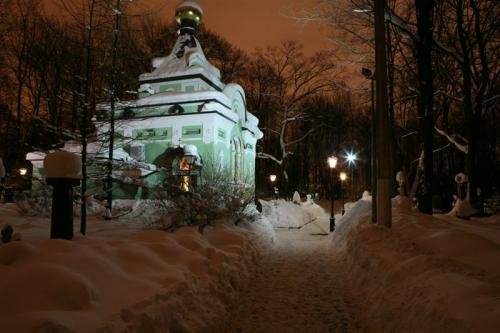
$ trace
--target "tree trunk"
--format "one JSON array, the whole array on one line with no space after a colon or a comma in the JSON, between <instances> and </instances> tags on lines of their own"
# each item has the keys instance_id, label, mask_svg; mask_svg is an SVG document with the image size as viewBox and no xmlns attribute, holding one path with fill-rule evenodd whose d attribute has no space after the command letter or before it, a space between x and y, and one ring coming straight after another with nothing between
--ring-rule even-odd
<instances>
[{"instance_id":1,"label":"tree trunk","mask_svg":"<svg viewBox=\"0 0 500 333\"><path fill-rule=\"evenodd\" d=\"M424 213L428 214L432 214L433 174L433 130L434 126L433 111L433 95L434 91L433 86L432 56L431 54L433 42L433 28L434 0L424 1L415 0L418 36L419 39L417 47L417 64L419 84L419 94L417 104L418 112L420 119L420 133L423 150L423 176L418 196L419 210Z\"/></svg>"}]
</instances>

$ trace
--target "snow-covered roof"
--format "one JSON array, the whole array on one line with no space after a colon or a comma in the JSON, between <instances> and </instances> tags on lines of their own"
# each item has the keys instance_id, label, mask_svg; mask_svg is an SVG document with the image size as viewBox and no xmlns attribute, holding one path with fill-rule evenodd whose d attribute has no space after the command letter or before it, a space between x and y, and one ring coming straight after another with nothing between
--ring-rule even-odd
<instances>
[{"instance_id":1,"label":"snow-covered roof","mask_svg":"<svg viewBox=\"0 0 500 333\"><path fill-rule=\"evenodd\" d=\"M220 70L210 64L206 58L199 42L194 35L186 34L181 34L178 38L174 47L170 55L163 58L155 58L153 61L154 70L150 73L145 73L140 75L140 81L145 81L160 78L165 78L191 74L204 74L208 79L220 86Z\"/></svg>"},{"instance_id":2,"label":"snow-covered roof","mask_svg":"<svg viewBox=\"0 0 500 333\"><path fill-rule=\"evenodd\" d=\"M131 100L133 101L119 101L115 102L115 108L116 110L121 109L123 109L127 107L134 107L135 105L135 100ZM110 108L110 103L108 102L104 102L102 103L98 103L96 106L96 110L109 110Z\"/></svg>"},{"instance_id":3,"label":"snow-covered roof","mask_svg":"<svg viewBox=\"0 0 500 333\"><path fill-rule=\"evenodd\" d=\"M194 101L216 100L223 104L229 108L231 107L230 101L228 97L224 94L220 92L216 91L208 91L186 92L170 91L166 91L142 98L136 101L136 106L145 106L163 104L169 104L185 102Z\"/></svg>"}]
</instances>

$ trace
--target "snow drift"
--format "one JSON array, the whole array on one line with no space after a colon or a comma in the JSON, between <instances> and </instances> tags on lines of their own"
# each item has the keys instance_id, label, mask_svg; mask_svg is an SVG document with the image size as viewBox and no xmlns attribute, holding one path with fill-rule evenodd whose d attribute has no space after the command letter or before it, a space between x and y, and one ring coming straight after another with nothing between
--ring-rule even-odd
<instances>
[{"instance_id":1,"label":"snow drift","mask_svg":"<svg viewBox=\"0 0 500 333\"><path fill-rule=\"evenodd\" d=\"M500 324L500 247L498 238L484 236L478 226L467 228L458 227L448 221L414 212L406 208L393 208L393 228L388 229L370 223L371 202L361 200L342 218L332 240L334 248L340 251L340 263L345 271L349 288L358 299L361 308L358 315L368 326L368 331L467 331L490 332L496 331ZM500 229L489 226L488 234L495 233L500 236Z\"/></svg>"},{"instance_id":2,"label":"snow drift","mask_svg":"<svg viewBox=\"0 0 500 333\"><path fill-rule=\"evenodd\" d=\"M40 218L27 218L16 213L15 205L0 205L0 226L8 222L23 235L23 241L0 244L0 296L0 332L92 332L96 331L115 332L131 331L140 332L167 332L198 331L209 328L217 319L226 316L227 309L236 298L239 290L244 286L260 256L260 251L272 241L272 229L265 219L256 217L254 222L243 222L236 226L222 223L206 228L201 235L196 228L185 227L174 233L145 229L140 220L130 221L105 222L95 219L89 219L88 236L77 236L73 241L48 239L48 220Z\"/></svg>"}]
</instances>

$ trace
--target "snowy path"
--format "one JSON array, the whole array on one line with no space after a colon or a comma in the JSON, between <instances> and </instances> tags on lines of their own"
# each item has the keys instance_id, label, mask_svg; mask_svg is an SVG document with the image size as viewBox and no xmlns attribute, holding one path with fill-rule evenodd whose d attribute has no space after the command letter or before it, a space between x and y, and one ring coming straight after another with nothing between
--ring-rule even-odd
<instances>
[{"instance_id":1,"label":"snowy path","mask_svg":"<svg viewBox=\"0 0 500 333\"><path fill-rule=\"evenodd\" d=\"M338 276L333 266L334 262L331 248L329 250L330 236L322 236L317 234L327 229L327 221L323 219L299 230L277 229L277 243L274 248L263 261L246 291L241 296L241 301L230 314L231 321L224 332L351 332L359 328L353 326L354 321L348 309L348 303L343 297Z\"/></svg>"}]
</instances>

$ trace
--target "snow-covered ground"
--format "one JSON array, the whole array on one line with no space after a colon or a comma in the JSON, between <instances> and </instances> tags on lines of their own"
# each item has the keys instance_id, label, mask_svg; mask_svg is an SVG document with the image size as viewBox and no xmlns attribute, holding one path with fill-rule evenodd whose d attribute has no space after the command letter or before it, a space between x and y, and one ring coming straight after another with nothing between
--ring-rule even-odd
<instances>
[{"instance_id":1,"label":"snow-covered ground","mask_svg":"<svg viewBox=\"0 0 500 333\"><path fill-rule=\"evenodd\" d=\"M263 249L273 242L273 231L266 219L258 218L251 222L241 222L237 226L220 223L205 228L201 235L196 228L186 227L172 233L156 230L145 230L140 218L133 220L104 221L98 218L90 218L87 236L76 235L73 241L49 239L49 219L21 216L15 204L0 204L0 227L9 222L22 236L22 241L0 244L0 332L93 332L101 329L106 332L122 332L126 330L137 332L190 332L208 328L226 315L226 308L232 304L254 269Z\"/></svg>"},{"instance_id":2,"label":"snow-covered ground","mask_svg":"<svg viewBox=\"0 0 500 333\"><path fill-rule=\"evenodd\" d=\"M221 221L199 233L196 228L182 228L174 233L145 229L142 217L105 221L91 217L87 236L76 235L74 240L49 240L48 218L22 217L14 204L0 205L0 226L8 222L22 235L22 241L0 245L0 332L219 332L293 332L412 331L429 332L460 331L495 332L500 325L500 216L467 221L448 215L425 216L411 210L408 200L400 197L394 200L393 228L389 229L371 224L369 197L350 205L344 218L338 214L335 234L328 233L329 214L311 202L298 205L281 200L262 203L263 214L235 226Z\"/></svg>"},{"instance_id":3,"label":"snow-covered ground","mask_svg":"<svg viewBox=\"0 0 500 333\"><path fill-rule=\"evenodd\" d=\"M500 325L500 216L468 221L461 220L448 215L428 216L412 211L401 198L395 198L393 213L393 227L388 229L370 223L371 201L360 201L344 216L333 238L334 251L338 251L338 269L342 269L348 277L347 285L357 306L357 315L369 331L473 332L497 332Z\"/></svg>"}]
</instances>

